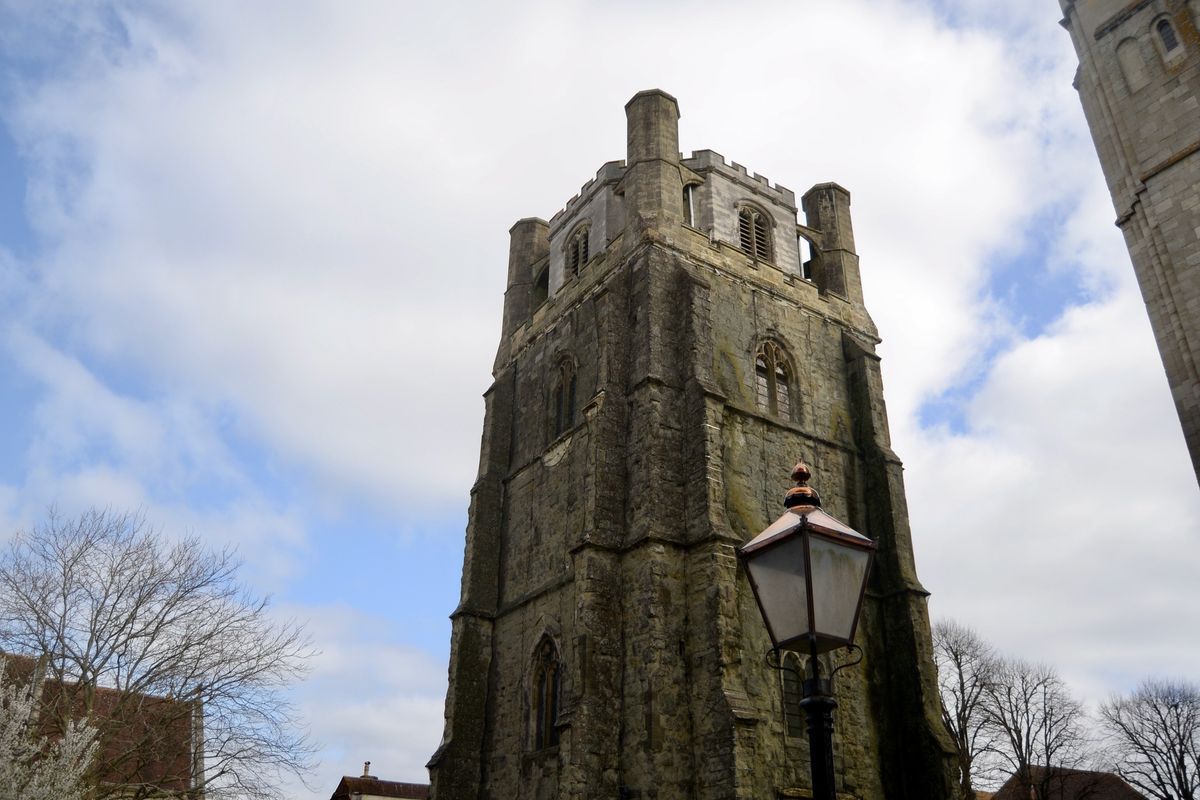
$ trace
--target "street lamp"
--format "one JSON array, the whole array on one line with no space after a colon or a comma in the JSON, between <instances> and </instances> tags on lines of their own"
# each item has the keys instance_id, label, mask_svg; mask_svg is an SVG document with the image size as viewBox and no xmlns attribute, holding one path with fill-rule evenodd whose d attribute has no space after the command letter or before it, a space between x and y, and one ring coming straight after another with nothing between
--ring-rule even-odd
<instances>
[{"instance_id":1,"label":"street lamp","mask_svg":"<svg viewBox=\"0 0 1200 800\"><path fill-rule=\"evenodd\" d=\"M852 647L876 543L823 511L816 491L807 485L811 473L806 465L799 462L790 475L798 484L785 495L785 513L765 530L738 550L776 654L785 649L809 656L812 673L804 682L801 705L806 711L810 748L814 800L834 800L832 745L832 713L837 704L832 695L830 676L821 677L819 655L841 647Z\"/></svg>"}]
</instances>

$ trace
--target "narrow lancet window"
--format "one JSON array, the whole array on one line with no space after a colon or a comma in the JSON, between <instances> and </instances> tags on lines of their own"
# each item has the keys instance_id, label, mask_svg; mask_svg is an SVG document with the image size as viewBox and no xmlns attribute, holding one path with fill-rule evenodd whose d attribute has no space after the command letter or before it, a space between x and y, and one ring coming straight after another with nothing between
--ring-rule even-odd
<instances>
[{"instance_id":1,"label":"narrow lancet window","mask_svg":"<svg viewBox=\"0 0 1200 800\"><path fill-rule=\"evenodd\" d=\"M569 358L560 362L555 378L551 399L552 434L555 439L574 426L576 413L576 394L577 380L573 364Z\"/></svg>"},{"instance_id":2,"label":"narrow lancet window","mask_svg":"<svg viewBox=\"0 0 1200 800\"><path fill-rule=\"evenodd\" d=\"M784 418L791 419L790 384L790 380L785 363L779 362L775 366L775 382L777 414Z\"/></svg>"},{"instance_id":3,"label":"narrow lancet window","mask_svg":"<svg viewBox=\"0 0 1200 800\"><path fill-rule=\"evenodd\" d=\"M548 637L544 637L538 647L535 657L532 686L531 707L533 739L533 750L539 750L558 745L559 734L556 726L560 701L560 665L557 649L553 641Z\"/></svg>"},{"instance_id":4,"label":"narrow lancet window","mask_svg":"<svg viewBox=\"0 0 1200 800\"><path fill-rule=\"evenodd\" d=\"M1156 24L1156 29L1166 52L1170 53L1179 47L1179 41L1176 33L1172 25L1169 20L1163 19Z\"/></svg>"},{"instance_id":5,"label":"narrow lancet window","mask_svg":"<svg viewBox=\"0 0 1200 800\"><path fill-rule=\"evenodd\" d=\"M683 215L683 220L685 224L695 227L696 223L695 206L695 184L689 184L683 187L682 207Z\"/></svg>"},{"instance_id":6,"label":"narrow lancet window","mask_svg":"<svg viewBox=\"0 0 1200 800\"><path fill-rule=\"evenodd\" d=\"M567 264L572 274L577 275L580 269L587 264L589 257L589 227L584 227L574 234L568 242L566 257Z\"/></svg>"}]
</instances>

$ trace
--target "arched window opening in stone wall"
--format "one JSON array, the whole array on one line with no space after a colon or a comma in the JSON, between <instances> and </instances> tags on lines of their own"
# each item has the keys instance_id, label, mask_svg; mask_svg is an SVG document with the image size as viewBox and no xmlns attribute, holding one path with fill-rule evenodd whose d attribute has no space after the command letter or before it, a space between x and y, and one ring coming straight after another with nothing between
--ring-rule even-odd
<instances>
[{"instance_id":1,"label":"arched window opening in stone wall","mask_svg":"<svg viewBox=\"0 0 1200 800\"><path fill-rule=\"evenodd\" d=\"M739 245L741 250L756 259L767 261L771 260L771 253L770 228L766 214L754 208L746 206L741 208L738 213L738 223Z\"/></svg>"},{"instance_id":2,"label":"arched window opening in stone wall","mask_svg":"<svg viewBox=\"0 0 1200 800\"><path fill-rule=\"evenodd\" d=\"M815 266L818 260L819 250L815 243L802 234L797 235L797 251L799 255L800 275L804 280L811 281L815 280Z\"/></svg>"},{"instance_id":3,"label":"arched window opening in stone wall","mask_svg":"<svg viewBox=\"0 0 1200 800\"><path fill-rule=\"evenodd\" d=\"M793 396L793 387L792 372L786 356L781 347L773 342L768 341L759 346L755 362L755 381L756 401L759 408L775 416L790 420L795 419Z\"/></svg>"},{"instance_id":4,"label":"arched window opening in stone wall","mask_svg":"<svg viewBox=\"0 0 1200 800\"><path fill-rule=\"evenodd\" d=\"M559 364L555 377L551 398L552 435L556 438L575 425L576 412L576 397L577 379L573 363L569 358L564 358Z\"/></svg>"},{"instance_id":5,"label":"arched window opening in stone wall","mask_svg":"<svg viewBox=\"0 0 1200 800\"><path fill-rule=\"evenodd\" d=\"M561 679L561 667L557 649L550 637L546 636L541 641L536 652L532 679L531 716L531 729L533 733L533 750L540 750L558 745L559 733L556 725L560 703Z\"/></svg>"},{"instance_id":6,"label":"arched window opening in stone wall","mask_svg":"<svg viewBox=\"0 0 1200 800\"><path fill-rule=\"evenodd\" d=\"M1179 39L1173 26L1168 19L1161 19L1156 24L1156 30L1164 48L1167 53L1171 53L1180 46Z\"/></svg>"},{"instance_id":7,"label":"arched window opening in stone wall","mask_svg":"<svg viewBox=\"0 0 1200 800\"><path fill-rule=\"evenodd\" d=\"M567 245L566 260L569 269L572 275L578 275L579 270L589 262L589 227L585 226L572 235Z\"/></svg>"},{"instance_id":8,"label":"arched window opening in stone wall","mask_svg":"<svg viewBox=\"0 0 1200 800\"><path fill-rule=\"evenodd\" d=\"M683 219L684 223L695 228L697 219L696 210L696 201L695 184L688 184L683 187L682 203Z\"/></svg>"}]
</instances>

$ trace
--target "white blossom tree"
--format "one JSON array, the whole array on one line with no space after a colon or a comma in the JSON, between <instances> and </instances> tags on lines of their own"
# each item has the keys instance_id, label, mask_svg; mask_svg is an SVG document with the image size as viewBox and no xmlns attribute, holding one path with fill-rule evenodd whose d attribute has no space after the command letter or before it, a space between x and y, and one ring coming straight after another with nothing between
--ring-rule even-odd
<instances>
[{"instance_id":1,"label":"white blossom tree","mask_svg":"<svg viewBox=\"0 0 1200 800\"><path fill-rule=\"evenodd\" d=\"M95 731L87 725L73 722L59 736L52 738L39 734L42 709L40 699L42 683L35 675L24 682L6 676L7 660L0 656L0 798L19 798L23 800L84 800L86 789L84 778L96 750Z\"/></svg>"}]
</instances>

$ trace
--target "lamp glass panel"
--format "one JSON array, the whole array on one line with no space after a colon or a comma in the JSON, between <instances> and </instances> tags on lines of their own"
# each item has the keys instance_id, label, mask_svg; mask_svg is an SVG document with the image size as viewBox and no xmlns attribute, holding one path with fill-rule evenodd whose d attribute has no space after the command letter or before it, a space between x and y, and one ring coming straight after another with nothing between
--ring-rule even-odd
<instances>
[{"instance_id":1,"label":"lamp glass panel","mask_svg":"<svg viewBox=\"0 0 1200 800\"><path fill-rule=\"evenodd\" d=\"M847 640L851 634L869 560L869 551L860 548L850 547L835 541L812 535L810 542L815 620L814 626L818 635Z\"/></svg>"},{"instance_id":2,"label":"lamp glass panel","mask_svg":"<svg viewBox=\"0 0 1200 800\"><path fill-rule=\"evenodd\" d=\"M754 582L758 599L769 627L777 643L809 633L809 624L806 594L805 557L802 536L794 536L779 544L759 552L747 561L747 568Z\"/></svg>"}]
</instances>

